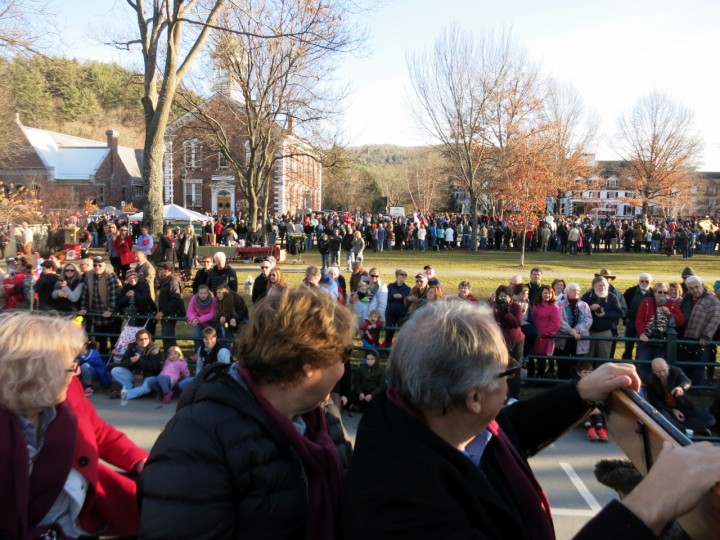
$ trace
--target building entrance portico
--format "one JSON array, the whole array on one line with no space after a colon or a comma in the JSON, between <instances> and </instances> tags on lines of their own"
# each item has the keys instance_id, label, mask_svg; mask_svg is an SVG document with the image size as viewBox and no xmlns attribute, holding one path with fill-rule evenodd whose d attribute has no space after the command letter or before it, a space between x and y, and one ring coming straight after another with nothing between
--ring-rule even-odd
<instances>
[{"instance_id":1,"label":"building entrance portico","mask_svg":"<svg viewBox=\"0 0 720 540\"><path fill-rule=\"evenodd\" d=\"M213 214L222 215L231 215L235 207L235 181L230 177L215 177L214 175L211 187L211 210Z\"/></svg>"}]
</instances>

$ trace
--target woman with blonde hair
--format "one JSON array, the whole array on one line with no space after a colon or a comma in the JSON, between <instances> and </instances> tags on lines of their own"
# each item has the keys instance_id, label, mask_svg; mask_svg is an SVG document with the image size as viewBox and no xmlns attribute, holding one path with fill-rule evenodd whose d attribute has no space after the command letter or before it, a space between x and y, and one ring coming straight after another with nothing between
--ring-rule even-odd
<instances>
[{"instance_id":1,"label":"woman with blonde hair","mask_svg":"<svg viewBox=\"0 0 720 540\"><path fill-rule=\"evenodd\" d=\"M129 536L137 534L139 521L135 481L118 471L101 463L100 459L126 472L140 473L148 456L122 433L100 419L85 395L79 379L78 357L87 339L83 330L66 318L17 312L0 314L0 476L3 480L0 484L0 531L12 538L71 538L105 536Z\"/></svg>"},{"instance_id":2,"label":"woman with blonde hair","mask_svg":"<svg viewBox=\"0 0 720 540\"><path fill-rule=\"evenodd\" d=\"M268 275L269 285L267 295L269 296L281 293L287 286L282 270L277 267L275 267L270 270Z\"/></svg>"},{"instance_id":3,"label":"woman with blonde hair","mask_svg":"<svg viewBox=\"0 0 720 540\"><path fill-rule=\"evenodd\" d=\"M323 408L335 383L340 379L351 354L356 327L351 313L326 294L300 286L266 298L256 304L250 321L235 343L239 362L231 365L217 363L201 371L185 391L177 412L157 441L142 478L142 538L243 538L247 537L332 539L340 537L337 522L340 487L349 458L350 446L344 436L340 420Z\"/></svg>"}]
</instances>

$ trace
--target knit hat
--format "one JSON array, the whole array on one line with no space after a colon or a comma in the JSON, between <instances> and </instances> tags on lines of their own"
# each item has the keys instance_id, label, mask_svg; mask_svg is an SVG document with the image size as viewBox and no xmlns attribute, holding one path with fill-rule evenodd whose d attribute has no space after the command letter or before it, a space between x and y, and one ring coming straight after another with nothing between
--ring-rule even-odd
<instances>
[{"instance_id":1,"label":"knit hat","mask_svg":"<svg viewBox=\"0 0 720 540\"><path fill-rule=\"evenodd\" d=\"M695 270L694 272L693 268L688 266L683 269L681 275L682 278L686 278L688 276L692 276L696 275Z\"/></svg>"}]
</instances>

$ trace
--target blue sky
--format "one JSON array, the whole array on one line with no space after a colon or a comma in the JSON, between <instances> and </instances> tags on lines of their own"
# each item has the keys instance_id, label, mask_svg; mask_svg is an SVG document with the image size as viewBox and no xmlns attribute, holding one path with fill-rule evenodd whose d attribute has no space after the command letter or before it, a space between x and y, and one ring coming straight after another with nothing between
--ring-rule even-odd
<instances>
[{"instance_id":1,"label":"blue sky","mask_svg":"<svg viewBox=\"0 0 720 540\"><path fill-rule=\"evenodd\" d=\"M720 109L718 105L720 42L720 3L715 0L607 0L603 2L556 0L380 0L378 7L361 21L368 26L370 37L366 54L344 58L337 78L349 84L353 94L348 98L344 126L350 144L426 144L434 142L413 124L408 101L409 83L405 58L406 53L429 46L444 26L456 23L468 30L500 30L510 28L533 60L540 62L543 72L576 87L587 108L596 112L600 119L600 133L594 149L600 158L614 158L607 140L614 134L617 118L632 108L638 98L653 90L661 90L695 112L695 125L705 142L703 170L720 171ZM124 0L65 0L56 4L61 11L59 19L71 55L84 59L112 59L130 67L140 67L138 53L117 53L85 38L89 29L102 29L110 19L118 25L129 12Z\"/></svg>"}]
</instances>

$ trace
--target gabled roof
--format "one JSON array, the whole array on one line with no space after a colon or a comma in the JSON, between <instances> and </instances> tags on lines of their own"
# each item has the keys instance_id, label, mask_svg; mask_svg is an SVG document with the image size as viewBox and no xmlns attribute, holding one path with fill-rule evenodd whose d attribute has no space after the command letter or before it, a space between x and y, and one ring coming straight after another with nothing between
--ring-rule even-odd
<instances>
[{"instance_id":1,"label":"gabled roof","mask_svg":"<svg viewBox=\"0 0 720 540\"><path fill-rule=\"evenodd\" d=\"M129 175L133 180L142 179L143 155L143 151L144 150L118 146L118 154L123 164Z\"/></svg>"},{"instance_id":2,"label":"gabled roof","mask_svg":"<svg viewBox=\"0 0 720 540\"><path fill-rule=\"evenodd\" d=\"M110 148L103 142L35 128L20 126L32 147L47 168L52 170L53 177L60 181L92 181L95 174L110 152ZM129 175L134 178L141 178L142 159L138 156L136 150L128 147L118 146L118 154Z\"/></svg>"}]
</instances>

